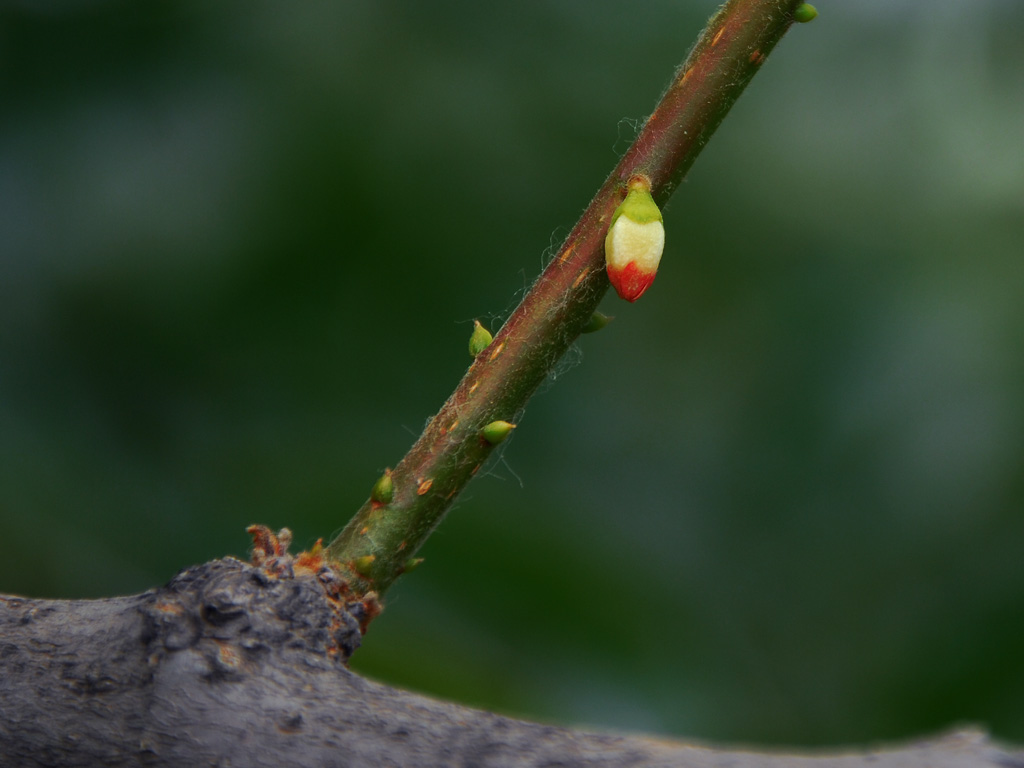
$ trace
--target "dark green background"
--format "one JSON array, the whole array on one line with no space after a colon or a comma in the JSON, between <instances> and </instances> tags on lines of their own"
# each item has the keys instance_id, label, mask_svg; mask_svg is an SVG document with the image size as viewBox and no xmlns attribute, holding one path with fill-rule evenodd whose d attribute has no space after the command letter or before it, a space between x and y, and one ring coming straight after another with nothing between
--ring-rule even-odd
<instances>
[{"instance_id":1,"label":"dark green background","mask_svg":"<svg viewBox=\"0 0 1024 768\"><path fill-rule=\"evenodd\" d=\"M424 550L426 565L398 585L352 665L375 679L539 720L751 743L837 744L895 738L972 720L1024 742L1024 2L821 2L819 20L790 30L665 210L668 244L657 283L636 306L607 298L614 325L583 341L531 407L500 461L474 483ZM396 462L463 373L473 318L497 326L596 190L712 11L714 2L521 2L510 4L355 2L25 2L0 10L0 590L59 598L123 594L160 584L186 565L247 550L247 524L290 525L303 548L341 528L383 468Z\"/></svg>"}]
</instances>

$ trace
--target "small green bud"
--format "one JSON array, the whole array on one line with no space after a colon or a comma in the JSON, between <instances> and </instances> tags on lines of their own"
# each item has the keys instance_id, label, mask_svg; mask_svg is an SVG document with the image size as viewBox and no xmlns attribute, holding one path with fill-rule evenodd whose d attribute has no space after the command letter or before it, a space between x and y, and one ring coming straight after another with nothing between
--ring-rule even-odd
<instances>
[{"instance_id":1,"label":"small green bud","mask_svg":"<svg viewBox=\"0 0 1024 768\"><path fill-rule=\"evenodd\" d=\"M414 557L408 559L405 563L403 567L403 573L409 573L416 569L424 562L424 558L420 557Z\"/></svg>"},{"instance_id":2,"label":"small green bud","mask_svg":"<svg viewBox=\"0 0 1024 768\"><path fill-rule=\"evenodd\" d=\"M375 555L370 554L370 555L361 556L354 559L352 562L355 569L360 575L369 577L372 565L376 559Z\"/></svg>"},{"instance_id":3,"label":"small green bud","mask_svg":"<svg viewBox=\"0 0 1024 768\"><path fill-rule=\"evenodd\" d=\"M389 468L376 482L372 488L370 497L373 502L386 505L393 500L394 486L391 476L391 472Z\"/></svg>"},{"instance_id":4,"label":"small green bud","mask_svg":"<svg viewBox=\"0 0 1024 768\"><path fill-rule=\"evenodd\" d=\"M498 420L490 423L483 427L480 433L482 438L492 445L497 445L505 440L516 426L504 420Z\"/></svg>"},{"instance_id":5,"label":"small green bud","mask_svg":"<svg viewBox=\"0 0 1024 768\"><path fill-rule=\"evenodd\" d=\"M610 322L615 318L603 314L603 313L595 311L581 330L581 333L592 333L601 330Z\"/></svg>"},{"instance_id":6,"label":"small green bud","mask_svg":"<svg viewBox=\"0 0 1024 768\"><path fill-rule=\"evenodd\" d=\"M469 341L469 355L474 358L490 345L493 339L492 335L478 320L474 320L474 328Z\"/></svg>"},{"instance_id":7,"label":"small green bud","mask_svg":"<svg viewBox=\"0 0 1024 768\"><path fill-rule=\"evenodd\" d=\"M818 16L818 10L812 5L808 3L803 3L794 10L794 20L800 23L806 23L811 21Z\"/></svg>"}]
</instances>

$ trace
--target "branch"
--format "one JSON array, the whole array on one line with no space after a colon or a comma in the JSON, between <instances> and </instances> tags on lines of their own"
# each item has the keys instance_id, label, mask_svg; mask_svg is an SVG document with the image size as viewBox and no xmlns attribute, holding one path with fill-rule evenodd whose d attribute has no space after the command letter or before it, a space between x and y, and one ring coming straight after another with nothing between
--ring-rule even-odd
<instances>
[{"instance_id":1,"label":"branch","mask_svg":"<svg viewBox=\"0 0 1024 768\"><path fill-rule=\"evenodd\" d=\"M151 767L236 766L279 768L335 766L499 766L632 767L837 768L1011 768L1024 766L1024 754L995 746L982 732L964 731L899 747L824 755L765 754L648 738L578 731L521 721L397 690L362 679L339 663L358 644L361 607L339 602L327 568L312 571L301 558L271 553L258 568L229 558L185 570L164 587L135 596L92 601L49 601L0 596L0 763L4 768L114 765Z\"/></svg>"},{"instance_id":2,"label":"branch","mask_svg":"<svg viewBox=\"0 0 1024 768\"><path fill-rule=\"evenodd\" d=\"M407 569L410 559L441 520L453 502L491 454L495 443L481 434L485 426L496 421L515 423L533 394L592 317L609 284L604 265L604 241L613 212L624 201L631 179L642 178L659 206L665 203L727 112L797 16L807 20L801 0L731 0L712 17L636 139L591 202L552 261L493 340L475 359L457 388L397 467L378 483L374 492L324 554L346 571L354 594L382 594Z\"/></svg>"},{"instance_id":3,"label":"branch","mask_svg":"<svg viewBox=\"0 0 1024 768\"><path fill-rule=\"evenodd\" d=\"M492 422L517 418L530 396L591 317L608 286L601 249L610 218L635 176L645 176L655 200L663 204L746 84L795 17L797 0L732 0L711 21L631 149L605 183L552 262L492 343L479 352L461 384L402 462L378 484L356 518L327 550L288 556L285 537L255 527L254 564L222 559L184 571L164 587L131 597L94 601L45 601L0 596L0 762L3 766L198 765L293 766L388 765L411 766L699 766L849 768L1024 766L1024 754L993 745L984 734L968 731L897 748L824 755L759 754L646 738L582 732L524 722L399 691L363 680L345 667L378 606L372 592L382 593L393 581L491 451L495 438L481 433ZM340 564L349 578L340 578L333 564Z\"/></svg>"}]
</instances>

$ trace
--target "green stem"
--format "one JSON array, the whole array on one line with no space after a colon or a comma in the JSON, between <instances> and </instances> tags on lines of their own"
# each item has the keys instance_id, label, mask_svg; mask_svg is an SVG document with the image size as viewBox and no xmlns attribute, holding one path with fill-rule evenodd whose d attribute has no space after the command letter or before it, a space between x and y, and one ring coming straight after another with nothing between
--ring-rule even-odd
<instances>
[{"instance_id":1,"label":"green stem","mask_svg":"<svg viewBox=\"0 0 1024 768\"><path fill-rule=\"evenodd\" d=\"M600 189L556 255L489 346L479 353L452 395L390 475L393 489L388 500L370 498L326 550L326 556L347 572L350 589L359 596L374 590L380 596L405 571L407 562L436 527L456 497L491 454L494 446L480 435L483 427L496 419L515 422L531 396L586 325L609 286L604 266L603 244L611 214L624 198L630 177L644 173L651 181L651 193L662 206L749 81L793 21L800 0L731 0L713 16L636 139Z\"/></svg>"}]
</instances>

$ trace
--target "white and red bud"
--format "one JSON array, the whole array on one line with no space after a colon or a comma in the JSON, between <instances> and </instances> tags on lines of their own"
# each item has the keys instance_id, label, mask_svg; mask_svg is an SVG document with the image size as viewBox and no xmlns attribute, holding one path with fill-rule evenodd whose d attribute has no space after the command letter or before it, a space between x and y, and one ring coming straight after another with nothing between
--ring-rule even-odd
<instances>
[{"instance_id":1,"label":"white and red bud","mask_svg":"<svg viewBox=\"0 0 1024 768\"><path fill-rule=\"evenodd\" d=\"M606 267L609 280L620 297L631 302L636 301L653 283L664 248L665 236L661 213L651 195L649 181L644 177L637 177L632 180L626 197L613 214L605 242Z\"/></svg>"}]
</instances>

